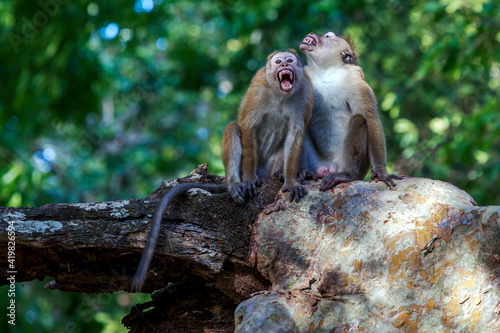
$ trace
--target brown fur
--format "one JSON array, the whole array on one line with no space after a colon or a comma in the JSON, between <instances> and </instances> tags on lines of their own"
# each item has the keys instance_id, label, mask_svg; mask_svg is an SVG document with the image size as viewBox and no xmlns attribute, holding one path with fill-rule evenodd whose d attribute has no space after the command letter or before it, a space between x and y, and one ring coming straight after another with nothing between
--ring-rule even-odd
<instances>
[{"instance_id":1,"label":"brown fur","mask_svg":"<svg viewBox=\"0 0 500 333\"><path fill-rule=\"evenodd\" d=\"M258 71L252 79L249 87L240 104L237 124L231 124L231 128L237 126L240 132L241 148L241 162L233 152L240 147L232 143L239 138L233 133L237 131L233 129L224 131L223 148L224 162L228 179L228 187L235 200L241 201L241 196L237 192L244 186L245 196L252 196L255 192L255 187L260 185L259 176L269 177L275 172L284 172L284 182L283 191L291 191L291 198L297 200L304 196L306 191L296 180L304 136L311 115L313 102L312 95L312 90L309 78L303 71L303 67L295 50L289 50L284 52L277 51L272 53L267 57L266 66ZM285 68L294 71L293 93L283 93L276 78L278 71ZM294 54L293 64L285 61L285 52ZM235 165L241 163L241 179L238 179L238 173L231 164ZM276 56L284 57L280 64L270 62ZM269 138L269 142L259 137L263 135ZM232 155L233 159L228 157Z\"/></svg>"}]
</instances>

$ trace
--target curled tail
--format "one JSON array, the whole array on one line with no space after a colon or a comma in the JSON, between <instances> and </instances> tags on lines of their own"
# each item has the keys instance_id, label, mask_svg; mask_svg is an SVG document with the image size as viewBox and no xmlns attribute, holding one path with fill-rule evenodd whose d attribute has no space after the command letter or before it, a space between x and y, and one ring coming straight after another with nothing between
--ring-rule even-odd
<instances>
[{"instance_id":1,"label":"curled tail","mask_svg":"<svg viewBox=\"0 0 500 333\"><path fill-rule=\"evenodd\" d=\"M151 227L141 259L132 282L132 292L140 292L144 284L148 269L153 256L159 234L163 214L166 208L173 198L187 191L192 188L199 188L207 191L211 193L220 193L227 192L227 184L214 184L192 183L181 183L169 190L161 199L153 216Z\"/></svg>"}]
</instances>

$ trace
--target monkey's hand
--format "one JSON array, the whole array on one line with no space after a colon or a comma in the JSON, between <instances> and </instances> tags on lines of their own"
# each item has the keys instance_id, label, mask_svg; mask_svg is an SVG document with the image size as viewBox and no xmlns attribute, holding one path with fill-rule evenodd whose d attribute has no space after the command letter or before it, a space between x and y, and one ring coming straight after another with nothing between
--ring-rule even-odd
<instances>
[{"instance_id":1,"label":"monkey's hand","mask_svg":"<svg viewBox=\"0 0 500 333\"><path fill-rule=\"evenodd\" d=\"M282 192L285 192L290 191L290 202L294 201L298 203L301 198L305 197L308 193L307 189L302 185L298 184L296 185L288 186L285 182L285 184L282 189Z\"/></svg>"},{"instance_id":2,"label":"monkey's hand","mask_svg":"<svg viewBox=\"0 0 500 333\"><path fill-rule=\"evenodd\" d=\"M371 179L373 180L376 178L382 181L391 189L395 188L396 186L395 182L392 180L395 179L400 180L404 178L400 176L393 174L388 174L386 170L383 168L373 168L372 171L372 175Z\"/></svg>"},{"instance_id":3,"label":"monkey's hand","mask_svg":"<svg viewBox=\"0 0 500 333\"><path fill-rule=\"evenodd\" d=\"M304 184L304 181L309 180L318 180L318 178L317 174L304 169L299 171L297 177L298 182Z\"/></svg>"},{"instance_id":4,"label":"monkey's hand","mask_svg":"<svg viewBox=\"0 0 500 333\"><path fill-rule=\"evenodd\" d=\"M229 187L229 191L234 201L242 205L245 201L246 192L246 188L245 184L239 182L233 184Z\"/></svg>"},{"instance_id":5,"label":"monkey's hand","mask_svg":"<svg viewBox=\"0 0 500 333\"><path fill-rule=\"evenodd\" d=\"M252 198L257 195L257 187L260 187L262 184L261 180L256 175L256 179L252 180L246 180L245 183L245 189L246 193L249 198Z\"/></svg>"}]
</instances>

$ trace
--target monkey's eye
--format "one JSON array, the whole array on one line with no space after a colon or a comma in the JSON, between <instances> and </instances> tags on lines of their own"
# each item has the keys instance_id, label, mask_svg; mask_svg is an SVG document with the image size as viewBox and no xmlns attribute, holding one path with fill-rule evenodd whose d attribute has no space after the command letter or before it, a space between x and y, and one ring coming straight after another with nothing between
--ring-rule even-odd
<instances>
[{"instance_id":1,"label":"monkey's eye","mask_svg":"<svg viewBox=\"0 0 500 333\"><path fill-rule=\"evenodd\" d=\"M292 63L293 61L293 59L292 58L288 58L287 61L288 63Z\"/></svg>"},{"instance_id":2,"label":"monkey's eye","mask_svg":"<svg viewBox=\"0 0 500 333\"><path fill-rule=\"evenodd\" d=\"M283 60L277 59L275 62L276 64L280 64L282 61Z\"/></svg>"},{"instance_id":3,"label":"monkey's eye","mask_svg":"<svg viewBox=\"0 0 500 333\"><path fill-rule=\"evenodd\" d=\"M328 38L336 36L335 35L335 33L331 32L329 32L324 35L323 36L324 38Z\"/></svg>"}]
</instances>

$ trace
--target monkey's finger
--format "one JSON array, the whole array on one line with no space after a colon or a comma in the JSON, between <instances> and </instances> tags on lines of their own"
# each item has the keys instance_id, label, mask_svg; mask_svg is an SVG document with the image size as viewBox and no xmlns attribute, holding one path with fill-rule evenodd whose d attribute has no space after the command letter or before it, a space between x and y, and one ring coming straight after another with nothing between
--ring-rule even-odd
<instances>
[{"instance_id":1,"label":"monkey's finger","mask_svg":"<svg viewBox=\"0 0 500 333\"><path fill-rule=\"evenodd\" d=\"M232 197L237 201L237 202L243 204L245 200L245 195L243 191L242 193L241 189L237 194Z\"/></svg>"},{"instance_id":2,"label":"monkey's finger","mask_svg":"<svg viewBox=\"0 0 500 333\"><path fill-rule=\"evenodd\" d=\"M252 184L247 184L245 189L246 193L246 194L249 198L253 198L254 196L254 192L252 188Z\"/></svg>"},{"instance_id":3,"label":"monkey's finger","mask_svg":"<svg viewBox=\"0 0 500 333\"><path fill-rule=\"evenodd\" d=\"M332 174L328 174L322 181L320 187L320 191L324 192L334 187L337 183L337 181L331 177L328 177Z\"/></svg>"},{"instance_id":4,"label":"monkey's finger","mask_svg":"<svg viewBox=\"0 0 500 333\"><path fill-rule=\"evenodd\" d=\"M379 176L379 179L383 181L386 185L387 186L391 189L394 187L395 187L395 185L392 180L388 177L384 177L380 178Z\"/></svg>"},{"instance_id":5,"label":"monkey's finger","mask_svg":"<svg viewBox=\"0 0 500 333\"><path fill-rule=\"evenodd\" d=\"M244 197L240 196L235 196L234 195L233 200L236 202L240 204L243 204L245 201Z\"/></svg>"},{"instance_id":6,"label":"monkey's finger","mask_svg":"<svg viewBox=\"0 0 500 333\"><path fill-rule=\"evenodd\" d=\"M394 189L396 186L396 185L392 178L389 176L388 178L390 183Z\"/></svg>"},{"instance_id":7,"label":"monkey's finger","mask_svg":"<svg viewBox=\"0 0 500 333\"><path fill-rule=\"evenodd\" d=\"M303 170L304 171L300 171L298 175L298 179L299 183L306 184L304 181L307 180L318 180L318 178L317 174L309 171Z\"/></svg>"},{"instance_id":8,"label":"monkey's finger","mask_svg":"<svg viewBox=\"0 0 500 333\"><path fill-rule=\"evenodd\" d=\"M231 191L231 195L234 201L241 204L244 203L245 199L245 194L242 187L236 187Z\"/></svg>"},{"instance_id":9,"label":"monkey's finger","mask_svg":"<svg viewBox=\"0 0 500 333\"><path fill-rule=\"evenodd\" d=\"M236 202L239 203L244 203L245 199L245 195L246 189L245 185L240 183L240 184L235 185L231 190L231 195Z\"/></svg>"},{"instance_id":10,"label":"monkey's finger","mask_svg":"<svg viewBox=\"0 0 500 333\"><path fill-rule=\"evenodd\" d=\"M306 174L306 179L317 180L319 179L318 175L315 173L307 171Z\"/></svg>"},{"instance_id":11,"label":"monkey's finger","mask_svg":"<svg viewBox=\"0 0 500 333\"><path fill-rule=\"evenodd\" d=\"M252 187L253 196L256 196L257 194L257 187L260 186L257 180L254 184L253 182L251 189Z\"/></svg>"},{"instance_id":12,"label":"monkey's finger","mask_svg":"<svg viewBox=\"0 0 500 333\"><path fill-rule=\"evenodd\" d=\"M246 187L247 193L250 198L252 198L257 195L256 183L254 182L248 182L246 185Z\"/></svg>"},{"instance_id":13,"label":"monkey's finger","mask_svg":"<svg viewBox=\"0 0 500 333\"><path fill-rule=\"evenodd\" d=\"M301 186L296 186L294 190L295 194L295 200L297 203L301 200L300 199L305 197L308 193L307 189L305 187Z\"/></svg>"},{"instance_id":14,"label":"monkey's finger","mask_svg":"<svg viewBox=\"0 0 500 333\"><path fill-rule=\"evenodd\" d=\"M307 197L308 191L305 187L301 186L299 188L299 192L300 198L304 198L306 195Z\"/></svg>"},{"instance_id":15,"label":"monkey's finger","mask_svg":"<svg viewBox=\"0 0 500 333\"><path fill-rule=\"evenodd\" d=\"M393 174L389 174L389 177L395 179L400 180L404 179L404 177L399 175Z\"/></svg>"}]
</instances>

